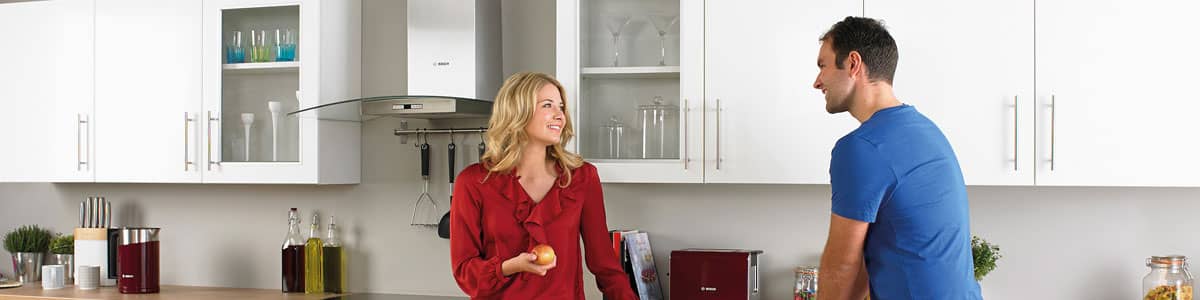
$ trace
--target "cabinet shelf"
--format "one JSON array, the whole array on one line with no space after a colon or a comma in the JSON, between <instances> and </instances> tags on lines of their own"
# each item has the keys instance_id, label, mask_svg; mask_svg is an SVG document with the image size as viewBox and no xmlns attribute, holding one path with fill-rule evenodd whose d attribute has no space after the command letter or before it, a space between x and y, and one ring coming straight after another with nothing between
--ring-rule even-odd
<instances>
[{"instance_id":1,"label":"cabinet shelf","mask_svg":"<svg viewBox=\"0 0 1200 300\"><path fill-rule=\"evenodd\" d=\"M618 79L639 78L679 78L680 70L680 66L639 66L635 67L585 67L581 68L581 75L585 78Z\"/></svg>"},{"instance_id":2,"label":"cabinet shelf","mask_svg":"<svg viewBox=\"0 0 1200 300\"><path fill-rule=\"evenodd\" d=\"M287 61L285 62L271 62L249 63L244 63L224 64L222 67L223 71L242 74L255 74L278 73L299 72L300 62L296 61Z\"/></svg>"}]
</instances>

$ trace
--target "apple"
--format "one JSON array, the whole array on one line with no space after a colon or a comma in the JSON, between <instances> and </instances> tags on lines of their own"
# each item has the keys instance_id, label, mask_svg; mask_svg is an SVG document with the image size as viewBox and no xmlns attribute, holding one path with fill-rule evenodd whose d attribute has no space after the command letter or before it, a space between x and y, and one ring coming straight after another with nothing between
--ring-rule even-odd
<instances>
[{"instance_id":1,"label":"apple","mask_svg":"<svg viewBox=\"0 0 1200 300\"><path fill-rule=\"evenodd\" d=\"M540 244L536 246L530 251L536 256L534 263L540 265L547 265L555 261L556 256L553 248L546 244Z\"/></svg>"}]
</instances>

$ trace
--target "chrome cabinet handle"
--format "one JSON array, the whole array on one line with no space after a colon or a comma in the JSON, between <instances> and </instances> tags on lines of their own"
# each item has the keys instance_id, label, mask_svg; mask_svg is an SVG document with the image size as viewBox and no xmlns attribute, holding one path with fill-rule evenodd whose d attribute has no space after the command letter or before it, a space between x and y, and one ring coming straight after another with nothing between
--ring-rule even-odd
<instances>
[{"instance_id":1,"label":"chrome cabinet handle","mask_svg":"<svg viewBox=\"0 0 1200 300\"><path fill-rule=\"evenodd\" d=\"M688 105L688 101L685 97L683 100L683 121L684 125L683 138L683 143L682 145L684 154L683 157L683 167L686 172L688 170L690 161L688 145L688 115L690 111L690 107Z\"/></svg>"},{"instance_id":2,"label":"chrome cabinet handle","mask_svg":"<svg viewBox=\"0 0 1200 300\"><path fill-rule=\"evenodd\" d=\"M76 120L77 132L77 171L82 171L86 165L90 171L89 163L85 160L85 156L88 151L84 149L85 142L83 140L86 136L88 139L86 144L90 144L90 135L82 128L86 125L88 125L88 120L86 116L82 114L77 114L77 122Z\"/></svg>"},{"instance_id":3,"label":"chrome cabinet handle","mask_svg":"<svg viewBox=\"0 0 1200 300\"><path fill-rule=\"evenodd\" d=\"M211 171L213 165L218 165L221 163L218 161L214 161L212 157L213 157L212 141L213 123L215 120L219 125L220 118L218 117L214 118L212 112L213 111L207 111L207 120L208 124L207 133L207 169Z\"/></svg>"},{"instance_id":4,"label":"chrome cabinet handle","mask_svg":"<svg viewBox=\"0 0 1200 300\"><path fill-rule=\"evenodd\" d=\"M189 171L189 167L194 163L189 159L190 131L191 133L190 126L191 122L195 120L191 117L189 112L185 112L184 131L184 136L183 134L184 141L183 146L184 144L184 170L185 172Z\"/></svg>"},{"instance_id":5,"label":"chrome cabinet handle","mask_svg":"<svg viewBox=\"0 0 1200 300\"><path fill-rule=\"evenodd\" d=\"M1019 171L1019 150L1018 146L1019 142L1019 96L1015 95L1014 94L1013 113L1013 171Z\"/></svg>"},{"instance_id":6,"label":"chrome cabinet handle","mask_svg":"<svg viewBox=\"0 0 1200 300\"><path fill-rule=\"evenodd\" d=\"M1050 138L1050 161L1049 159L1050 167L1050 171L1055 171L1055 136L1056 110L1057 112L1056 103L1056 96L1052 94L1051 99L1051 103L1048 105L1051 110L1050 131L1051 129Z\"/></svg>"},{"instance_id":7,"label":"chrome cabinet handle","mask_svg":"<svg viewBox=\"0 0 1200 300\"><path fill-rule=\"evenodd\" d=\"M721 155L721 112L722 108L721 101L718 97L716 100L716 170L720 171L721 167L721 163L723 159Z\"/></svg>"}]
</instances>

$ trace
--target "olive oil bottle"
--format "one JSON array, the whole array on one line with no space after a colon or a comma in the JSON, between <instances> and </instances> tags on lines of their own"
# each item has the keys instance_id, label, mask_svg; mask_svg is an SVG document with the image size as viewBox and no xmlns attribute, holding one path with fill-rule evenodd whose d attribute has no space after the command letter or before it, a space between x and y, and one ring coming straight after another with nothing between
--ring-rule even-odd
<instances>
[{"instance_id":1,"label":"olive oil bottle","mask_svg":"<svg viewBox=\"0 0 1200 300\"><path fill-rule=\"evenodd\" d=\"M331 216L329 225L327 231L327 236L323 246L324 262L324 287L326 292L335 293L342 293L346 291L346 259L342 243L337 237L335 218Z\"/></svg>"},{"instance_id":2,"label":"olive oil bottle","mask_svg":"<svg viewBox=\"0 0 1200 300\"><path fill-rule=\"evenodd\" d=\"M319 224L319 216L314 212L310 229L310 234L305 246L305 293L324 293L323 248L323 244L320 237Z\"/></svg>"}]
</instances>

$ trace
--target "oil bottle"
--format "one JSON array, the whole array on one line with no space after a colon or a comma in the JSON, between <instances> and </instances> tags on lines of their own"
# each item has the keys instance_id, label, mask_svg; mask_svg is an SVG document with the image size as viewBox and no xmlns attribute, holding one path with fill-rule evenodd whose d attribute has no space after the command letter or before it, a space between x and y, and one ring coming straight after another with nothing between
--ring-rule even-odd
<instances>
[{"instance_id":1,"label":"oil bottle","mask_svg":"<svg viewBox=\"0 0 1200 300\"><path fill-rule=\"evenodd\" d=\"M319 223L319 216L314 212L313 214L309 237L305 245L305 293L324 293L323 246L320 236Z\"/></svg>"},{"instance_id":2,"label":"oil bottle","mask_svg":"<svg viewBox=\"0 0 1200 300\"><path fill-rule=\"evenodd\" d=\"M335 293L342 293L346 291L346 259L343 246L337 236L336 228L336 224L333 216L331 216L329 225L327 231L327 236L323 246L324 274L324 287L326 292Z\"/></svg>"}]
</instances>

